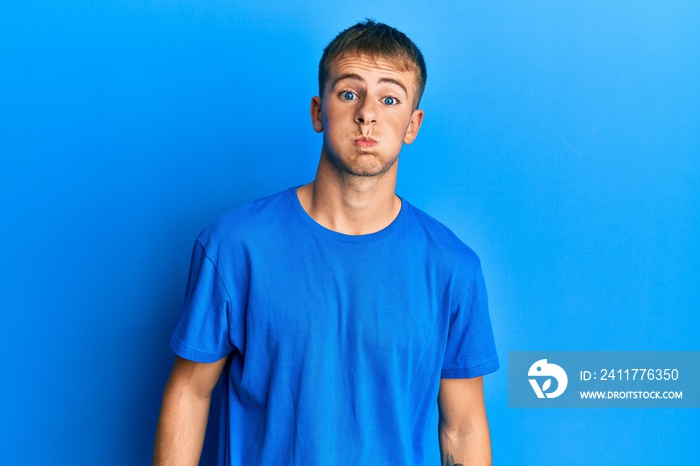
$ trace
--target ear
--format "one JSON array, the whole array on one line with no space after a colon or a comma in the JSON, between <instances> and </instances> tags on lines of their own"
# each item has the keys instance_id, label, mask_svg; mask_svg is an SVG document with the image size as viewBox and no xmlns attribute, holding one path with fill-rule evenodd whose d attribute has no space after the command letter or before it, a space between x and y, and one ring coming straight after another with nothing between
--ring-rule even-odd
<instances>
[{"instance_id":1,"label":"ear","mask_svg":"<svg viewBox=\"0 0 700 466\"><path fill-rule=\"evenodd\" d=\"M404 143L411 144L416 138L420 129L423 119L424 114L423 110L417 109L412 112L411 118L404 137Z\"/></svg>"},{"instance_id":2,"label":"ear","mask_svg":"<svg viewBox=\"0 0 700 466\"><path fill-rule=\"evenodd\" d=\"M310 111L312 123L314 130L318 133L323 132L323 125L321 115L321 98L317 96L312 98Z\"/></svg>"}]
</instances>

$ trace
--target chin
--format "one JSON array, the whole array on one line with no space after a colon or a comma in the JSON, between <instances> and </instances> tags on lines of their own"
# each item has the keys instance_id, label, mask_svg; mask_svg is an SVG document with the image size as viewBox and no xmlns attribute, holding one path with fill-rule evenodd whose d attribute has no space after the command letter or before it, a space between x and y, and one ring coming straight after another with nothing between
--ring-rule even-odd
<instances>
[{"instance_id":1,"label":"chin","mask_svg":"<svg viewBox=\"0 0 700 466\"><path fill-rule=\"evenodd\" d=\"M386 159L382 160L372 149L362 150L355 147L353 151L353 155L344 159L333 155L333 151L326 149L325 153L330 164L339 174L347 176L368 177L380 176L392 169L396 164L398 160L398 154L388 161Z\"/></svg>"},{"instance_id":2,"label":"chin","mask_svg":"<svg viewBox=\"0 0 700 466\"><path fill-rule=\"evenodd\" d=\"M357 176L365 177L380 176L391 170L391 169L396 163L398 158L394 158L394 159L387 163L383 165L377 163L369 164L358 164L354 166L350 167L346 167L345 171L349 174Z\"/></svg>"}]
</instances>

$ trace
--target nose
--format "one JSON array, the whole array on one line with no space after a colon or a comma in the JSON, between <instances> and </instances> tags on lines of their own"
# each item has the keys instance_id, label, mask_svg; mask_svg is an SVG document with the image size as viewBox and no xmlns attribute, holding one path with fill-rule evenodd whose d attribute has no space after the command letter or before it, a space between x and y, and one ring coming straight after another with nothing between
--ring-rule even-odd
<instances>
[{"instance_id":1,"label":"nose","mask_svg":"<svg viewBox=\"0 0 700 466\"><path fill-rule=\"evenodd\" d=\"M356 108L355 122L361 125L368 125L375 124L377 121L376 103L373 99L365 98L361 102Z\"/></svg>"}]
</instances>

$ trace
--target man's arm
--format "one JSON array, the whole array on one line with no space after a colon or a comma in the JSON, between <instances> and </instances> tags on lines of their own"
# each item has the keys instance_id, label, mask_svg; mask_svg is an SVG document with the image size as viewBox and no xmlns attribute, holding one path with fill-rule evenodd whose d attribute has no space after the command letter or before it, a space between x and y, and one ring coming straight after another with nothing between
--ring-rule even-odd
<instances>
[{"instance_id":1,"label":"man's arm","mask_svg":"<svg viewBox=\"0 0 700 466\"><path fill-rule=\"evenodd\" d=\"M441 379L438 401L440 414L439 433L441 456L441 466L470 466L474 465L483 466L491 465L491 450L489 429L485 410L483 394L483 376L469 379Z\"/></svg>"},{"instance_id":2,"label":"man's arm","mask_svg":"<svg viewBox=\"0 0 700 466\"><path fill-rule=\"evenodd\" d=\"M165 388L155 442L153 462L153 466L166 465L197 465L201 454L206 429L212 390L216 384L226 362L226 357L214 363L198 363L177 357Z\"/></svg>"}]
</instances>

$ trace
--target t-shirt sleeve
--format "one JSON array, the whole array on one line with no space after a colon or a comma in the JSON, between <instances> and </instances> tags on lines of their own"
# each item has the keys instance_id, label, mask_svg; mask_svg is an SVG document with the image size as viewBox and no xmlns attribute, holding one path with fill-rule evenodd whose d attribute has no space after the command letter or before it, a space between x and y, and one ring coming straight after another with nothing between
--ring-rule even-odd
<instances>
[{"instance_id":1,"label":"t-shirt sleeve","mask_svg":"<svg viewBox=\"0 0 700 466\"><path fill-rule=\"evenodd\" d=\"M229 337L231 301L228 293L215 264L207 255L203 245L199 240L195 244L192 255L184 304L176 323L170 343L172 349L179 357L199 362L214 362L230 354L234 348Z\"/></svg>"},{"instance_id":2,"label":"t-shirt sleeve","mask_svg":"<svg viewBox=\"0 0 700 466\"><path fill-rule=\"evenodd\" d=\"M487 295L483 276L480 265L470 283L450 315L450 323L445 355L441 374L441 378L469 378L481 376L496 371L499 365L488 308Z\"/></svg>"}]
</instances>

